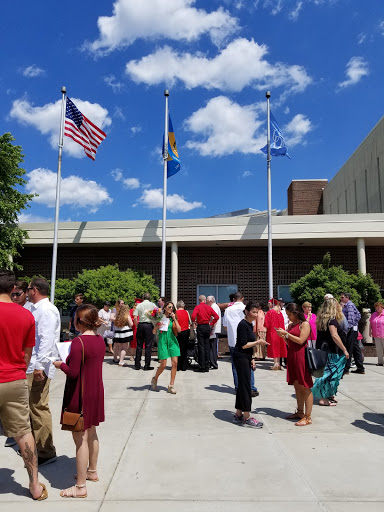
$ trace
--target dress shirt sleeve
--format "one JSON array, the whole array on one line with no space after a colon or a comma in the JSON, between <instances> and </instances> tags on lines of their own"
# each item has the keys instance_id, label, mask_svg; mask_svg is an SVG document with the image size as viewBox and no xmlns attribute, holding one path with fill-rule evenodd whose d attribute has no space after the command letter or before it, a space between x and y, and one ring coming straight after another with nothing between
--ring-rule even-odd
<instances>
[{"instance_id":1,"label":"dress shirt sleeve","mask_svg":"<svg viewBox=\"0 0 384 512\"><path fill-rule=\"evenodd\" d=\"M75 379L79 376L82 363L83 352L83 348L81 342L79 338L75 338L72 342L70 354L67 360L69 364L63 363L60 365L60 369L71 379Z\"/></svg>"},{"instance_id":2,"label":"dress shirt sleeve","mask_svg":"<svg viewBox=\"0 0 384 512\"><path fill-rule=\"evenodd\" d=\"M223 316L222 324L224 327L228 327L227 318L226 310L227 311L226 309Z\"/></svg>"},{"instance_id":3,"label":"dress shirt sleeve","mask_svg":"<svg viewBox=\"0 0 384 512\"><path fill-rule=\"evenodd\" d=\"M196 306L193 311L191 319L192 319L192 322L195 322L196 320L198 309L197 309L198 307Z\"/></svg>"},{"instance_id":4,"label":"dress shirt sleeve","mask_svg":"<svg viewBox=\"0 0 384 512\"><path fill-rule=\"evenodd\" d=\"M37 336L40 341L38 351L36 354L35 369L38 370L45 370L47 361L46 357L52 357L55 343L55 335L57 320L55 313L51 310L44 311L36 324L36 330Z\"/></svg>"}]
</instances>

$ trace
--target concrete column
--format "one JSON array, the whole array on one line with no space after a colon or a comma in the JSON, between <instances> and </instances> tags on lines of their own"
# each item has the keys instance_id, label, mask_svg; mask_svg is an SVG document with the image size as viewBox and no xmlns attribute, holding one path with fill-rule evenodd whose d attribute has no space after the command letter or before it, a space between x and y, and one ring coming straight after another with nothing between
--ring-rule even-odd
<instances>
[{"instance_id":1,"label":"concrete column","mask_svg":"<svg viewBox=\"0 0 384 512\"><path fill-rule=\"evenodd\" d=\"M176 305L178 298L178 242L172 242L171 247L171 301Z\"/></svg>"},{"instance_id":2,"label":"concrete column","mask_svg":"<svg viewBox=\"0 0 384 512\"><path fill-rule=\"evenodd\" d=\"M366 261L365 246L365 242L363 238L358 238L357 241L358 261L358 270L364 274L366 274Z\"/></svg>"}]
</instances>

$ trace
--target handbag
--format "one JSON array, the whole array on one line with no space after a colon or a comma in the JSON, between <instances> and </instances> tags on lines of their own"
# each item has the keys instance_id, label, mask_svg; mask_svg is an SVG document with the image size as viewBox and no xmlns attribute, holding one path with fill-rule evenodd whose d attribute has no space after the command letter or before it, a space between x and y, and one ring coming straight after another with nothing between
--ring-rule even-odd
<instances>
[{"instance_id":1,"label":"handbag","mask_svg":"<svg viewBox=\"0 0 384 512\"><path fill-rule=\"evenodd\" d=\"M328 355L328 351L324 350L323 351L324 343L320 350L312 347L305 347L305 353L307 365L309 371L314 377L319 378L323 376L325 367L327 362Z\"/></svg>"},{"instance_id":2,"label":"handbag","mask_svg":"<svg viewBox=\"0 0 384 512\"><path fill-rule=\"evenodd\" d=\"M84 347L83 342L80 336L79 336L82 346L82 365L80 371L81 378L80 395L80 402L79 400L80 412L78 413L70 412L65 409L64 408L62 420L62 425L61 429L74 432L84 432L83 402L83 380L84 358Z\"/></svg>"}]
</instances>

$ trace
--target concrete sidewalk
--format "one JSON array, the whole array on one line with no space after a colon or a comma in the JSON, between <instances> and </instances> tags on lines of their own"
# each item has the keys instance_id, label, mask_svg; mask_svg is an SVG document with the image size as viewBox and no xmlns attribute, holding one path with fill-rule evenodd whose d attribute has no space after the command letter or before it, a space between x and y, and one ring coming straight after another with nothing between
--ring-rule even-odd
<instances>
[{"instance_id":1,"label":"concrete sidewalk","mask_svg":"<svg viewBox=\"0 0 384 512\"><path fill-rule=\"evenodd\" d=\"M4 437L0 438L0 510L11 512L36 509L68 512L68 507L86 511L124 511L230 512L234 510L266 512L282 511L311 512L319 511L378 512L384 511L384 367L375 367L376 358L366 359L366 375L348 375L340 383L337 407L314 407L312 426L300 428L283 418L295 409L294 388L286 386L286 371L270 372L271 362L259 363L255 378L261 395L252 401L257 410L256 417L265 423L260 431L233 425L234 397L231 367L228 359L219 360L219 370L201 374L178 372L175 385L177 395L168 395L169 370L159 379L160 393L149 391L149 383L154 372L134 371L132 362L125 368L110 364L110 358L106 358L104 373L106 404L106 422L98 429L100 440L99 483L88 483L88 498L84 500L60 499L59 490L74 484L75 464L75 449L70 433L60 431L59 418L65 376L59 371L51 387L51 404L58 461L41 469L41 481L47 484L49 499L43 502L32 502L26 490L27 476L21 459L12 448L3 448Z\"/></svg>"}]
</instances>

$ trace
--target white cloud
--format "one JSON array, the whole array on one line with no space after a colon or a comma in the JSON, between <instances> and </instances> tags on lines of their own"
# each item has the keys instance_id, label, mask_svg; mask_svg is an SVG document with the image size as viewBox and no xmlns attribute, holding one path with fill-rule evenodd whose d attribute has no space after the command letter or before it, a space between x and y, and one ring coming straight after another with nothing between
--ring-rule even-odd
<instances>
[{"instance_id":1,"label":"white cloud","mask_svg":"<svg viewBox=\"0 0 384 512\"><path fill-rule=\"evenodd\" d=\"M381 35L384 36L384 20L381 20L379 23L378 28Z\"/></svg>"},{"instance_id":2,"label":"white cloud","mask_svg":"<svg viewBox=\"0 0 384 512\"><path fill-rule=\"evenodd\" d=\"M53 217L44 217L28 213L20 213L22 214L18 215L18 219L19 223L38 223L53 222Z\"/></svg>"},{"instance_id":3,"label":"white cloud","mask_svg":"<svg viewBox=\"0 0 384 512\"><path fill-rule=\"evenodd\" d=\"M291 20L296 21L298 18L301 10L303 6L303 2L302 1L298 1L294 9L289 13L289 17Z\"/></svg>"},{"instance_id":4,"label":"white cloud","mask_svg":"<svg viewBox=\"0 0 384 512\"><path fill-rule=\"evenodd\" d=\"M357 84L363 77L369 74L368 63L361 57L352 57L347 64L346 69L346 73L347 79L344 81L338 84L339 88L344 88L353 85Z\"/></svg>"},{"instance_id":5,"label":"white cloud","mask_svg":"<svg viewBox=\"0 0 384 512\"><path fill-rule=\"evenodd\" d=\"M249 177L253 175L253 173L249 171L244 171L242 174L242 178L244 178Z\"/></svg>"},{"instance_id":6,"label":"white cloud","mask_svg":"<svg viewBox=\"0 0 384 512\"><path fill-rule=\"evenodd\" d=\"M123 177L123 173L120 169L116 168L118 169L112 170L110 174L111 174L115 181L121 181L121 180Z\"/></svg>"},{"instance_id":7,"label":"white cloud","mask_svg":"<svg viewBox=\"0 0 384 512\"><path fill-rule=\"evenodd\" d=\"M311 122L307 117L302 114L296 114L293 118L288 124L283 127L282 132L286 140L288 148L300 144L304 143L305 136L314 129Z\"/></svg>"},{"instance_id":8,"label":"white cloud","mask_svg":"<svg viewBox=\"0 0 384 512\"><path fill-rule=\"evenodd\" d=\"M367 34L363 33L360 33L357 38L358 40L358 44L362 44L366 39L367 38Z\"/></svg>"},{"instance_id":9,"label":"white cloud","mask_svg":"<svg viewBox=\"0 0 384 512\"><path fill-rule=\"evenodd\" d=\"M85 180L78 176L73 175L62 179L60 193L60 205L70 205L79 208L87 208L91 213L95 213L102 204L110 204L112 200L106 189L94 181L90 180ZM33 198L33 202L39 203L51 208L55 207L56 193L56 183L57 177L56 173L48 169L42 168L37 168L27 174L28 181L26 186L27 192L38 194L38 197Z\"/></svg>"},{"instance_id":10,"label":"white cloud","mask_svg":"<svg viewBox=\"0 0 384 512\"><path fill-rule=\"evenodd\" d=\"M143 82L149 85L155 85L163 82L170 85L179 80L189 89L201 86L210 89L216 88L225 91L233 91L238 92L247 86L252 86L259 90L264 90L268 87L273 88L283 86L294 92L304 91L312 80L303 67L298 65L288 65L281 63L272 64L265 59L268 49L266 45L259 45L256 41L239 38L232 42L211 60L202 54L179 53L168 46L163 47L139 60L133 60L127 63L126 72L132 80L138 83Z\"/></svg>"},{"instance_id":11,"label":"white cloud","mask_svg":"<svg viewBox=\"0 0 384 512\"><path fill-rule=\"evenodd\" d=\"M54 103L49 103L40 107L36 107L26 99L18 99L13 102L10 117L15 119L22 124L33 126L43 134L48 136L51 147L54 149L58 149L61 109L61 99ZM75 98L71 98L79 110L99 128L104 129L111 125L111 120L108 116L108 111L100 105L96 103L92 103ZM83 147L76 143L68 137L64 137L64 142L63 151L76 158L81 158L86 156L84 152Z\"/></svg>"},{"instance_id":12,"label":"white cloud","mask_svg":"<svg viewBox=\"0 0 384 512\"><path fill-rule=\"evenodd\" d=\"M114 93L118 93L126 86L121 82L116 81L116 79L115 75L112 74L104 77L104 82L110 87L111 87Z\"/></svg>"},{"instance_id":13,"label":"white cloud","mask_svg":"<svg viewBox=\"0 0 384 512\"><path fill-rule=\"evenodd\" d=\"M142 128L139 124L138 126L134 126L130 127L130 129L133 135L137 134L138 133L142 132Z\"/></svg>"},{"instance_id":14,"label":"white cloud","mask_svg":"<svg viewBox=\"0 0 384 512\"><path fill-rule=\"evenodd\" d=\"M134 189L136 189L140 187L140 181L136 178L127 178L123 180L123 184L125 188L133 190Z\"/></svg>"},{"instance_id":15,"label":"white cloud","mask_svg":"<svg viewBox=\"0 0 384 512\"><path fill-rule=\"evenodd\" d=\"M126 118L121 108L117 106L115 106L113 116L114 117L121 120L126 120Z\"/></svg>"},{"instance_id":16,"label":"white cloud","mask_svg":"<svg viewBox=\"0 0 384 512\"><path fill-rule=\"evenodd\" d=\"M189 202L184 199L184 197L177 194L167 195L167 209L173 213L180 212L187 212L197 208L201 208L204 207L202 203L197 201ZM163 207L163 189L146 189L138 200L138 204L151 209Z\"/></svg>"},{"instance_id":17,"label":"white cloud","mask_svg":"<svg viewBox=\"0 0 384 512\"><path fill-rule=\"evenodd\" d=\"M32 78L37 77L45 73L46 72L42 69L33 64L33 65L27 67L23 69L22 70L22 74L26 77Z\"/></svg>"},{"instance_id":18,"label":"white cloud","mask_svg":"<svg viewBox=\"0 0 384 512\"><path fill-rule=\"evenodd\" d=\"M207 105L193 113L190 118L185 121L186 127L195 134L204 138L199 140L190 140L186 142L187 147L194 149L204 156L220 156L232 154L236 152L258 154L261 147L265 145L265 136L254 136L264 122L266 121L257 119L257 109L255 105L240 106L240 105L223 96L218 96L208 101Z\"/></svg>"},{"instance_id":19,"label":"white cloud","mask_svg":"<svg viewBox=\"0 0 384 512\"><path fill-rule=\"evenodd\" d=\"M102 16L98 18L99 39L84 44L84 48L89 50L99 55L106 54L116 49L131 45L136 39L155 39L164 38L175 40L194 41L204 34L208 34L215 43L220 44L226 37L234 32L238 28L237 18L231 17L228 12L221 8L209 13L203 9L195 9L196 0L147 0L143 1L131 0L116 0L113 6L113 16Z\"/></svg>"},{"instance_id":20,"label":"white cloud","mask_svg":"<svg viewBox=\"0 0 384 512\"><path fill-rule=\"evenodd\" d=\"M266 144L266 115L263 109L263 105L257 104L242 106L223 96L219 96L210 100L206 106L193 113L191 117L185 121L185 126L196 135L196 139L187 141L186 146L197 151L203 156L220 156L229 155L237 152L245 154L262 154L259 149ZM313 129L311 121L302 114L298 114L281 130L290 146L305 144L305 136ZM246 177L249 171L245 171L241 177Z\"/></svg>"}]
</instances>

